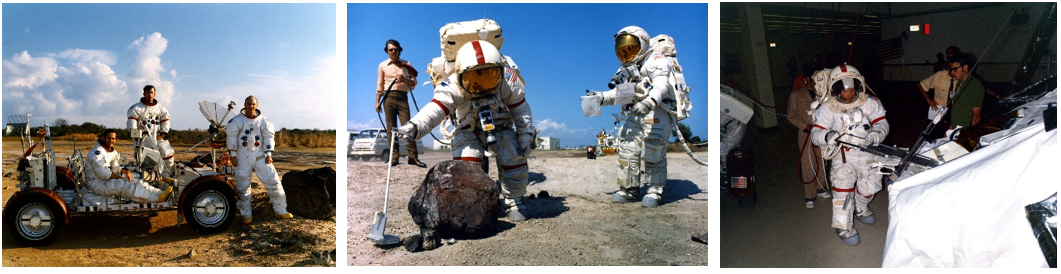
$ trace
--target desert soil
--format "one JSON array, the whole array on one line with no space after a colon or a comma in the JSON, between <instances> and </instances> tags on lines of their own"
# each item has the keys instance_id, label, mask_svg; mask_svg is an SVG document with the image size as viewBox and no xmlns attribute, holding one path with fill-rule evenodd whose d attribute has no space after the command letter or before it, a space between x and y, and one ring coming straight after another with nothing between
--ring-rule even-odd
<instances>
[{"instance_id":1,"label":"desert soil","mask_svg":"<svg viewBox=\"0 0 1061 274\"><path fill-rule=\"evenodd\" d=\"M351 265L580 265L708 265L708 245L691 240L692 235L705 234L708 230L708 174L706 167L697 164L684 153L668 153L668 180L663 204L656 208L643 208L640 203L610 203L610 194L616 190L616 155L602 156L594 160L587 160L584 152L536 151L529 163L531 173L528 194L536 197L527 200L530 221L512 222L502 217L496 235L480 239L457 239L434 250L412 253L400 246L378 247L366 238L375 212L383 208L387 165L379 161L348 160L347 262ZM406 165L404 157L392 171L388 206L386 234L405 238L420 233L407 210L407 203L429 169ZM419 157L430 166L452 158L450 153L433 151ZM496 163L491 163L491 177L497 179ZM706 159L707 152L695 153L700 159ZM548 198L539 198L542 192L548 192Z\"/></svg>"},{"instance_id":2,"label":"desert soil","mask_svg":"<svg viewBox=\"0 0 1061 274\"><path fill-rule=\"evenodd\" d=\"M256 178L252 182L254 222L248 225L242 225L238 216L227 230L220 233L205 235L197 233L185 222L177 224L177 210L115 213L99 213L71 216L71 222L53 244L45 247L24 247L5 229L3 233L2 259L4 267L17 266L227 266L335 266L334 253L336 248L335 219L320 220L298 217L286 220L275 219L265 191ZM335 168L335 147L323 148L279 148L274 163L281 177L287 172L327 166ZM3 141L3 199L5 203L16 192L15 165L22 152L18 139ZM207 153L209 148L197 148L192 152L186 151L191 145L175 145L178 161L189 160L197 154ZM72 141L54 141L54 148L58 158L65 159L73 150ZM123 156L131 157L131 143L119 141L116 146ZM94 143L78 141L77 146L87 151L93 147ZM65 166L65 160L59 160L59 164Z\"/></svg>"}]
</instances>

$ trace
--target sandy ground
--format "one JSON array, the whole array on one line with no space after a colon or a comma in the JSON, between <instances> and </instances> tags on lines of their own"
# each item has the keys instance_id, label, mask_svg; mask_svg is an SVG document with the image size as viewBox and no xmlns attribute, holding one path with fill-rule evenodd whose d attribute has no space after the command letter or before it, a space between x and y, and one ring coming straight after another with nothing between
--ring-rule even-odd
<instances>
[{"instance_id":1,"label":"sandy ground","mask_svg":"<svg viewBox=\"0 0 1061 274\"><path fill-rule=\"evenodd\" d=\"M185 222L178 224L176 209L157 211L117 213L100 213L72 216L71 221L56 242L49 246L33 248L23 246L5 229L2 242L2 262L3 267L16 266L335 266L334 257L329 254L336 248L335 220L318 220L299 217L287 220L274 219L266 192L255 177L253 185L253 198L254 222L248 225L239 224L239 216L225 232L207 235L198 234ZM327 148L280 148L274 162L281 176L288 171L328 166L335 168L335 147ZM16 161L21 155L21 147L16 139L3 142L3 199L5 203L17 190L14 174ZM61 160L74 150L71 141L54 141L54 149ZM190 145L177 145L177 161L192 159L195 154L186 151ZM131 155L131 143L119 142L116 146L123 155ZM89 151L94 143L78 141L77 146ZM322 252L329 253L328 258L313 254ZM195 153L205 153L208 149L196 148ZM59 164L66 165L63 159Z\"/></svg>"},{"instance_id":2,"label":"sandy ground","mask_svg":"<svg viewBox=\"0 0 1061 274\"><path fill-rule=\"evenodd\" d=\"M366 239L374 213L383 207L387 167L382 161L348 161L348 216L347 259L350 265L683 265L705 266L708 261L708 245L691 241L691 235L708 232L709 189L707 168L696 164L685 153L669 153L669 178L662 206L655 208L644 208L638 203L615 204L610 202L610 193L618 189L615 182L617 155L604 156L588 161L583 153L548 151L537 151L529 162L531 175L528 195L548 192L549 198L526 199L530 208L529 221L514 223L502 218L496 235L480 239L458 240L434 250L415 253L410 253L400 246L381 248ZM404 238L420 233L407 210L408 201L428 170L405 164L405 158L393 169L386 233ZM429 152L420 159L430 165L452 158L450 152ZM707 152L696 153L702 159L707 159ZM496 170L492 170L491 177L497 178Z\"/></svg>"}]
</instances>

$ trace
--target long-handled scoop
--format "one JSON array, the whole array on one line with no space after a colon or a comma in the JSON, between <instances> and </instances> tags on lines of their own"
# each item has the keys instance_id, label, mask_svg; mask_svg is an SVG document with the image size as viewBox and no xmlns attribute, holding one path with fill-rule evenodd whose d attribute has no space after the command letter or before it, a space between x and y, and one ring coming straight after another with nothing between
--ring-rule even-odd
<instances>
[{"instance_id":1,"label":"long-handled scoop","mask_svg":"<svg viewBox=\"0 0 1061 274\"><path fill-rule=\"evenodd\" d=\"M388 170L386 183L384 207L382 212L377 211L374 217L374 221L366 238L374 242L378 246L392 245L400 242L400 240L397 236L384 234L386 226L387 215L386 214L388 197L389 195L389 186L391 175L391 169L392 165L388 163ZM394 151L395 150L393 145L397 131L395 127L391 133L390 131L390 155L387 157L393 157Z\"/></svg>"}]
</instances>

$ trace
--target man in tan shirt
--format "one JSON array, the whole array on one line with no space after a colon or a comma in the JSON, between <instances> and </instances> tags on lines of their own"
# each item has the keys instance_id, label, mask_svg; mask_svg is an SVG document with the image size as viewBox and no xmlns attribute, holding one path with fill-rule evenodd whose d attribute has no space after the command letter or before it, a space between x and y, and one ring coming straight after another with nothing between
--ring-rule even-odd
<instances>
[{"instance_id":1,"label":"man in tan shirt","mask_svg":"<svg viewBox=\"0 0 1061 274\"><path fill-rule=\"evenodd\" d=\"M791 124L800 129L798 133L798 142L800 154L798 165L798 177L804 188L804 200L806 208L813 208L817 196L824 198L831 198L831 194L826 189L829 184L826 178L826 170L820 148L809 142L810 129L814 123L810 106L815 100L815 84L811 78L805 78L810 81L798 89L794 89L790 95L788 103L787 119ZM829 77L824 73L813 73L813 77Z\"/></svg>"},{"instance_id":2,"label":"man in tan shirt","mask_svg":"<svg viewBox=\"0 0 1061 274\"><path fill-rule=\"evenodd\" d=\"M410 114L407 94L414 89L417 84L416 77L418 73L408 61L399 58L402 49L398 41L391 39L386 42L385 51L390 57L379 64L378 70L375 111L380 112L385 111L387 131L389 135L392 128L396 126L399 118L401 123L409 122ZM423 167L427 166L417 159L417 148L415 142L405 141L408 152L408 164ZM395 166L399 157L399 153L392 153L390 164ZM389 146L392 152L400 151L392 142ZM380 97L385 97L384 101L381 106Z\"/></svg>"}]
</instances>

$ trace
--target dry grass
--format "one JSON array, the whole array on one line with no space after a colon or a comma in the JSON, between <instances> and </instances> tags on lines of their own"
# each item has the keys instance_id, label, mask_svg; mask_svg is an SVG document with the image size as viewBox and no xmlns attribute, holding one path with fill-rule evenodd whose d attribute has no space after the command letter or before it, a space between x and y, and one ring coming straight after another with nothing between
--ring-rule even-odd
<instances>
[{"instance_id":1,"label":"dry grass","mask_svg":"<svg viewBox=\"0 0 1061 274\"><path fill-rule=\"evenodd\" d=\"M305 147L309 148L328 147L336 147L336 140L335 133L327 131L311 132L295 132L283 130L276 133L275 139L277 143L277 147Z\"/></svg>"},{"instance_id":2,"label":"dry grass","mask_svg":"<svg viewBox=\"0 0 1061 274\"><path fill-rule=\"evenodd\" d=\"M71 133L73 134L68 134L66 135L53 138L55 140L72 141L76 139L78 141L93 141L97 139L97 136L92 134L82 133Z\"/></svg>"}]
</instances>

